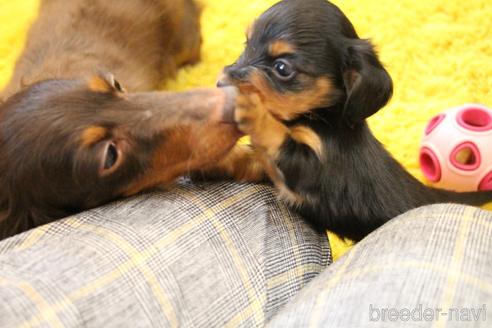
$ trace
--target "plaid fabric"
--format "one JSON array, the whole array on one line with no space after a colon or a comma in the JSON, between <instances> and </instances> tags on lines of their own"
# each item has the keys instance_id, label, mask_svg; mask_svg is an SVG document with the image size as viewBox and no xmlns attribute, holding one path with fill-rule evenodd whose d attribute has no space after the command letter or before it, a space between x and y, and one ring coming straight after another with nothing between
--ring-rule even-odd
<instances>
[{"instance_id":1,"label":"plaid fabric","mask_svg":"<svg viewBox=\"0 0 492 328\"><path fill-rule=\"evenodd\" d=\"M492 213L475 208L456 205L436 205L417 209L396 218L358 244L347 254L317 277L284 309L270 322L269 327L334 327L338 328L377 327L492 327L492 250Z\"/></svg>"},{"instance_id":2,"label":"plaid fabric","mask_svg":"<svg viewBox=\"0 0 492 328\"><path fill-rule=\"evenodd\" d=\"M146 194L56 222L4 241L0 245L0 327L64 327L77 326L100 327L215 327L262 326L309 281L332 261L326 236L317 234L276 200L272 190L269 186L231 183L194 185L184 183L171 191Z\"/></svg>"}]
</instances>

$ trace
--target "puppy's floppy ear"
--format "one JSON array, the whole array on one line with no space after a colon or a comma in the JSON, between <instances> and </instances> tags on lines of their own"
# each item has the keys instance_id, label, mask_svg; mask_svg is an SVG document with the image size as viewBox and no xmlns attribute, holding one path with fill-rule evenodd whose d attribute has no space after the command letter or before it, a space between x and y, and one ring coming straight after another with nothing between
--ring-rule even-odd
<instances>
[{"instance_id":1,"label":"puppy's floppy ear","mask_svg":"<svg viewBox=\"0 0 492 328\"><path fill-rule=\"evenodd\" d=\"M15 212L11 206L12 202L9 195L9 191L5 189L6 185L2 184L2 189L0 192L0 240L7 238L21 232L29 229L29 221L26 215L18 213L13 213Z\"/></svg>"},{"instance_id":2,"label":"puppy's floppy ear","mask_svg":"<svg viewBox=\"0 0 492 328\"><path fill-rule=\"evenodd\" d=\"M377 55L371 43L365 40L359 39L350 39L345 55L345 67L343 72L343 76L347 97L344 108L344 117L351 123L356 123L361 121L374 114L388 102L392 95L393 87L391 78L379 60Z\"/></svg>"},{"instance_id":3,"label":"puppy's floppy ear","mask_svg":"<svg viewBox=\"0 0 492 328\"><path fill-rule=\"evenodd\" d=\"M12 200L7 200L8 203L0 204L0 240L7 238L26 231L43 224L47 222L43 216L38 216L34 210L30 209L17 209L11 205Z\"/></svg>"},{"instance_id":4,"label":"puppy's floppy ear","mask_svg":"<svg viewBox=\"0 0 492 328\"><path fill-rule=\"evenodd\" d=\"M1 177L0 178L1 187L0 196L0 240L7 238L19 233L26 231L44 223L43 217L36 214L37 212L35 209L28 206L23 206L19 200Z\"/></svg>"},{"instance_id":5,"label":"puppy's floppy ear","mask_svg":"<svg viewBox=\"0 0 492 328\"><path fill-rule=\"evenodd\" d=\"M27 230L30 228L26 219L24 218L15 217L11 212L9 208L0 209L0 240L10 237L16 234Z\"/></svg>"}]
</instances>

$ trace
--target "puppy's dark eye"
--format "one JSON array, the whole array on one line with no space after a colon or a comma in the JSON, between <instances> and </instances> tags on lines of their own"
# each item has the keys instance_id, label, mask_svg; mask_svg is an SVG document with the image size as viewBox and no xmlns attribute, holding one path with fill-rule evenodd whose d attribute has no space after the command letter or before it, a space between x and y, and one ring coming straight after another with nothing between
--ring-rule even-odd
<instances>
[{"instance_id":1,"label":"puppy's dark eye","mask_svg":"<svg viewBox=\"0 0 492 328\"><path fill-rule=\"evenodd\" d=\"M287 60L283 59L278 59L274 62L273 66L273 70L276 76L282 80L286 81L291 79L295 76L296 72L292 66Z\"/></svg>"},{"instance_id":2,"label":"puppy's dark eye","mask_svg":"<svg viewBox=\"0 0 492 328\"><path fill-rule=\"evenodd\" d=\"M101 151L99 174L102 178L103 177L110 175L117 171L121 166L123 162L124 153L122 145L123 141L116 142L111 140L108 141L106 141L102 153Z\"/></svg>"},{"instance_id":3,"label":"puppy's dark eye","mask_svg":"<svg viewBox=\"0 0 492 328\"><path fill-rule=\"evenodd\" d=\"M112 168L116 163L118 160L118 155L119 157L118 151L115 145L116 144L110 143L106 151L106 155L104 165L104 170L108 170Z\"/></svg>"},{"instance_id":4,"label":"puppy's dark eye","mask_svg":"<svg viewBox=\"0 0 492 328\"><path fill-rule=\"evenodd\" d=\"M124 93L125 91L125 90L119 82L115 79L114 80L113 84L115 88L118 92Z\"/></svg>"}]
</instances>

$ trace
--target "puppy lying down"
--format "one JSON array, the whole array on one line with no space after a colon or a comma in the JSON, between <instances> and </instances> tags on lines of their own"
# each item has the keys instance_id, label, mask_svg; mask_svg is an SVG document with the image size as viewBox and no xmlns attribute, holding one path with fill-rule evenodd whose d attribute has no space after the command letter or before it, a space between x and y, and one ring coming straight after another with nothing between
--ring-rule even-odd
<instances>
[{"instance_id":1,"label":"puppy lying down","mask_svg":"<svg viewBox=\"0 0 492 328\"><path fill-rule=\"evenodd\" d=\"M185 93L156 92L161 82L173 75L178 67L200 59L200 10L192 0L95 0L88 6L85 0L43 0L41 4L39 16L30 29L26 46L17 63L12 79L2 94L4 101L0 106L0 239L78 212L163 184L171 183L178 177L216 162L233 147L240 134L232 120L236 92L234 88L193 90Z\"/></svg>"}]
</instances>

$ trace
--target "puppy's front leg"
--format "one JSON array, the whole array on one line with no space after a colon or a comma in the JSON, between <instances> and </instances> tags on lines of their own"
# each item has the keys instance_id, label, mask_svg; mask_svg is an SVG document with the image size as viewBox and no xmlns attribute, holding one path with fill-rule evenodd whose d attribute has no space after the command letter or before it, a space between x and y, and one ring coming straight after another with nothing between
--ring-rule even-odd
<instances>
[{"instance_id":1,"label":"puppy's front leg","mask_svg":"<svg viewBox=\"0 0 492 328\"><path fill-rule=\"evenodd\" d=\"M259 153L255 151L251 145L246 145L238 144L219 162L198 172L195 176L200 176L204 178L232 178L237 181L246 182L260 182L267 181L268 179L262 164Z\"/></svg>"},{"instance_id":2,"label":"puppy's front leg","mask_svg":"<svg viewBox=\"0 0 492 328\"><path fill-rule=\"evenodd\" d=\"M252 144L258 153L258 160L262 163L266 173L275 185L279 192L281 198L294 205L298 205L302 203L305 197L297 192L288 187L284 174L278 165L278 161L281 151L283 145L289 140L305 146L309 149L312 156L320 159L323 155L323 150L321 141L317 134L309 128L304 126L299 126L289 127L284 124L273 117L269 111L264 107L259 95L255 93L241 95L238 99L235 115L235 119L240 130L251 137Z\"/></svg>"}]
</instances>

